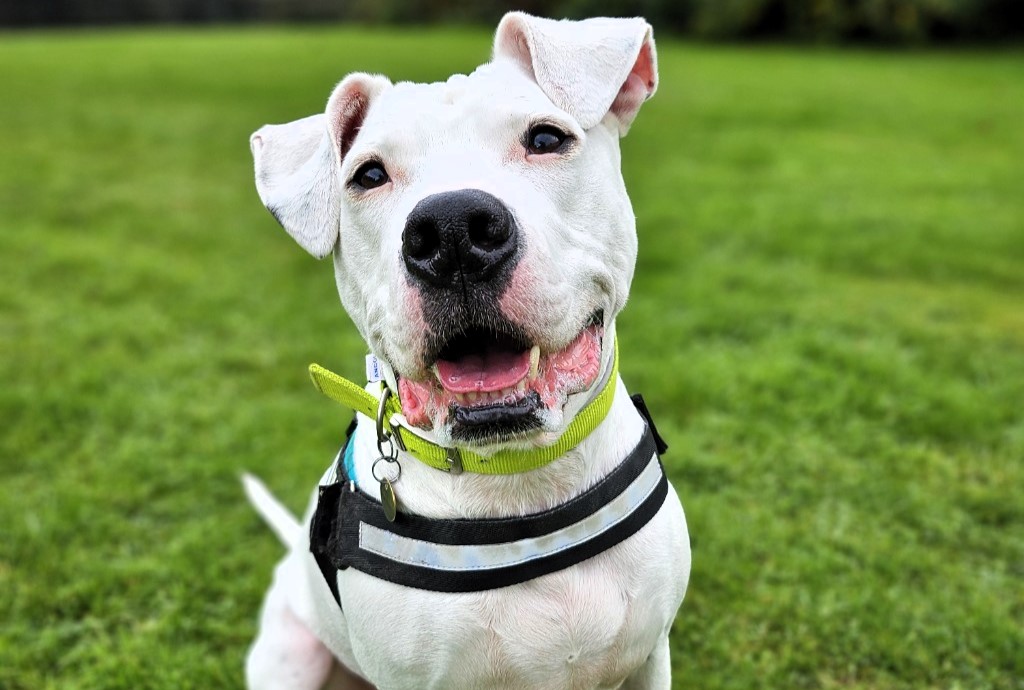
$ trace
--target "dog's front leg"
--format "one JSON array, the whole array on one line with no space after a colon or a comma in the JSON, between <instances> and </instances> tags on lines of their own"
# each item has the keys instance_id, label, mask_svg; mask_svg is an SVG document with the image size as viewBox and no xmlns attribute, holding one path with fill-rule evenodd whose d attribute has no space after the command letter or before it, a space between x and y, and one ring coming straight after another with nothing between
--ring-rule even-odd
<instances>
[{"instance_id":1,"label":"dog's front leg","mask_svg":"<svg viewBox=\"0 0 1024 690\"><path fill-rule=\"evenodd\" d=\"M651 654L643 665L627 678L620 690L668 690L671 686L671 670L669 644L668 636L664 634L657 644Z\"/></svg>"},{"instance_id":2,"label":"dog's front leg","mask_svg":"<svg viewBox=\"0 0 1024 690\"><path fill-rule=\"evenodd\" d=\"M325 685L335 663L332 654L323 644L296 616L288 605L286 596L288 579L286 564L282 562L275 570L274 580L265 599L261 616L259 633L249 652L246 664L247 687L251 690L319 690Z\"/></svg>"}]
</instances>

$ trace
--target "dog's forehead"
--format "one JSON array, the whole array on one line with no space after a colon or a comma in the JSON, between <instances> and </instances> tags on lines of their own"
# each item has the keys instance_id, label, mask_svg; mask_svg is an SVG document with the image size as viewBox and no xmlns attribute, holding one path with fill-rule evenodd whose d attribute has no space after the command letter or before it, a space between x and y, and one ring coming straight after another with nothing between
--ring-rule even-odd
<instances>
[{"instance_id":1,"label":"dog's forehead","mask_svg":"<svg viewBox=\"0 0 1024 690\"><path fill-rule=\"evenodd\" d=\"M419 148L435 140L453 135L469 139L481 138L486 140L493 130L521 124L526 120L547 114L563 113L549 100L533 80L511 63L490 63L482 66L469 75L454 75L444 82L424 83L400 82L380 95L373 105L360 133L361 144L373 146L401 143L404 148Z\"/></svg>"}]
</instances>

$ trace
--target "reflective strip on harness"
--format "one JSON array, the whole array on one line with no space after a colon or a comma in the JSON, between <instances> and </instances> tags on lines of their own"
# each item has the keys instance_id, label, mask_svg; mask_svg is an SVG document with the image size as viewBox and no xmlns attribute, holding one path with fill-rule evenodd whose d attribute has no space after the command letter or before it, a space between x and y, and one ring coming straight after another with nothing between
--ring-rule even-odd
<instances>
[{"instance_id":1,"label":"reflective strip on harness","mask_svg":"<svg viewBox=\"0 0 1024 690\"><path fill-rule=\"evenodd\" d=\"M657 459L652 458L646 469L623 493L591 516L543 536L523 539L504 543L472 545L454 544L438 544L400 536L365 523L359 526L359 548L398 562L451 571L504 568L522 564L569 549L597 536L621 522L655 490L662 475Z\"/></svg>"},{"instance_id":2,"label":"reflective strip on harness","mask_svg":"<svg viewBox=\"0 0 1024 690\"><path fill-rule=\"evenodd\" d=\"M385 519L379 502L348 483L342 463L337 483L320 487L320 496L311 527L311 548L337 600L337 571L351 567L381 579L420 589L448 592L480 591L512 585L575 565L623 541L644 526L661 508L669 487L656 451L655 435L648 424L637 446L617 468L588 490L564 504L538 514L496 519L432 519L400 512L394 524Z\"/></svg>"}]
</instances>

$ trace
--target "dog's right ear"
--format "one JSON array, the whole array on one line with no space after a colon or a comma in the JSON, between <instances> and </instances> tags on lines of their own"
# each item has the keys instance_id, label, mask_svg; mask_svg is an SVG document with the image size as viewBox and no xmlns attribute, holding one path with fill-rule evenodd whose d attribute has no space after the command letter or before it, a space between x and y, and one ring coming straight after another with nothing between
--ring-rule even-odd
<instances>
[{"instance_id":1,"label":"dog's right ear","mask_svg":"<svg viewBox=\"0 0 1024 690\"><path fill-rule=\"evenodd\" d=\"M576 117L583 129L590 129L610 114L620 135L625 135L642 104L656 92L658 80L656 53L652 27L643 18L595 18L578 21L545 19L518 12L508 12L500 22L495 35L494 59L510 59L521 67L536 82L555 105Z\"/></svg>"},{"instance_id":2,"label":"dog's right ear","mask_svg":"<svg viewBox=\"0 0 1024 690\"><path fill-rule=\"evenodd\" d=\"M278 125L265 125L249 138L254 160L257 191L264 204L274 217L303 248L318 258L323 258L333 250L339 235L341 181L339 175L341 161L351 147L373 99L391 84L387 78L355 72L341 81L330 96L325 113Z\"/></svg>"}]
</instances>

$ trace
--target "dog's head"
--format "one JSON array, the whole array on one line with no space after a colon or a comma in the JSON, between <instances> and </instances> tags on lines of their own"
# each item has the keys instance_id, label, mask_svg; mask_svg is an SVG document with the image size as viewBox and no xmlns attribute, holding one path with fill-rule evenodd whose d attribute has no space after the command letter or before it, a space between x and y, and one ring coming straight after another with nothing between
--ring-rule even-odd
<instances>
[{"instance_id":1,"label":"dog's head","mask_svg":"<svg viewBox=\"0 0 1024 690\"><path fill-rule=\"evenodd\" d=\"M358 73L347 76L330 95L325 113L282 125L263 127L251 136L258 192L270 212L305 249L319 258L332 253L341 301L376 356L390 366L389 382L399 393L407 422L431 433L442 444L491 448L509 444L553 442L600 384L610 365L613 319L625 303L637 255L634 216L620 174L618 140L657 85L656 56L650 27L643 19L594 19L580 22L552 21L512 12L504 17L496 33L493 60L471 73L433 84L392 83L384 77Z\"/></svg>"}]
</instances>

